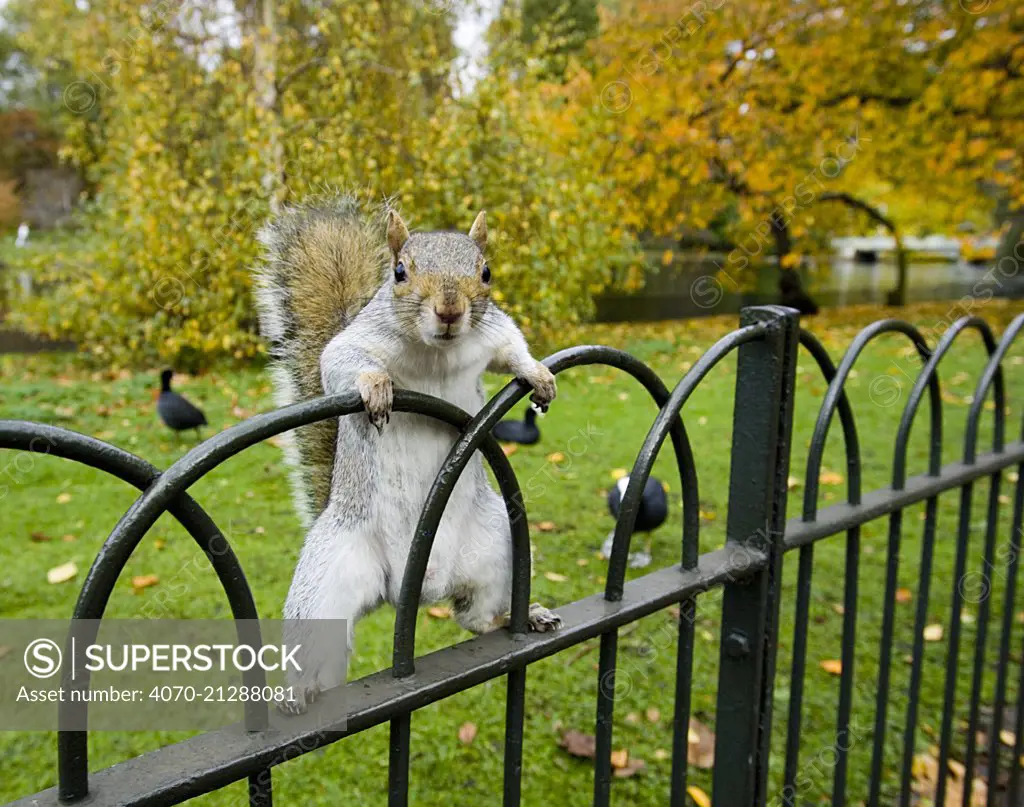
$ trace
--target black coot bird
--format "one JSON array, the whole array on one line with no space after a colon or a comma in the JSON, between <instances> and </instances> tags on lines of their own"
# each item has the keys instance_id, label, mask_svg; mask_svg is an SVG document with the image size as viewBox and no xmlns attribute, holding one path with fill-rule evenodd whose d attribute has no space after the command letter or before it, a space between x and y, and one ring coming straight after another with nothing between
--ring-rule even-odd
<instances>
[{"instance_id":1,"label":"black coot bird","mask_svg":"<svg viewBox=\"0 0 1024 807\"><path fill-rule=\"evenodd\" d=\"M181 395L171 390L172 370L168 369L161 372L161 390L157 403L157 412L163 423L173 430L178 432L190 429L195 429L198 437L200 427L208 424L203 412Z\"/></svg>"},{"instance_id":2,"label":"black coot bird","mask_svg":"<svg viewBox=\"0 0 1024 807\"><path fill-rule=\"evenodd\" d=\"M653 476L648 478L642 494L633 531L647 533L644 550L630 553L629 565L636 568L647 566L651 560L650 549L651 543L650 532L664 524L668 514L668 499L662 482ZM618 480L616 484L608 493L607 500L609 511L614 518L618 518L621 502L629 482L629 475ZM606 557L610 556L614 534L614 530L606 539L600 553Z\"/></svg>"},{"instance_id":3,"label":"black coot bird","mask_svg":"<svg viewBox=\"0 0 1024 807\"><path fill-rule=\"evenodd\" d=\"M526 409L524 421L512 420L504 420L495 425L491 432L498 441L528 445L536 444L541 436L536 421L537 413L532 405Z\"/></svg>"}]
</instances>

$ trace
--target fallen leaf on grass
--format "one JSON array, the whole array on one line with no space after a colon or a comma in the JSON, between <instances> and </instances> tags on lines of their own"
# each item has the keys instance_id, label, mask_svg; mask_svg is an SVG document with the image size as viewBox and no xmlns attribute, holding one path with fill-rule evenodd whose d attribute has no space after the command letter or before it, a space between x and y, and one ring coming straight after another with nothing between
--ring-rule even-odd
<instances>
[{"instance_id":1,"label":"fallen leaf on grass","mask_svg":"<svg viewBox=\"0 0 1024 807\"><path fill-rule=\"evenodd\" d=\"M943 638L944 632L941 624L933 624L925 627L923 631L923 637L925 641L932 642L938 642Z\"/></svg>"},{"instance_id":2,"label":"fallen leaf on grass","mask_svg":"<svg viewBox=\"0 0 1024 807\"><path fill-rule=\"evenodd\" d=\"M536 524L536 529L541 532L550 532L556 530L556 525L554 521L546 520L548 521L543 521Z\"/></svg>"},{"instance_id":3,"label":"fallen leaf on grass","mask_svg":"<svg viewBox=\"0 0 1024 807\"><path fill-rule=\"evenodd\" d=\"M66 563L50 569L47 573L47 582L51 584L57 584L65 582L74 578L77 574L77 565L72 561Z\"/></svg>"},{"instance_id":4,"label":"fallen leaf on grass","mask_svg":"<svg viewBox=\"0 0 1024 807\"><path fill-rule=\"evenodd\" d=\"M449 607L445 606L431 606L426 610L429 616L439 619L448 619L451 615L451 611Z\"/></svg>"},{"instance_id":5,"label":"fallen leaf on grass","mask_svg":"<svg viewBox=\"0 0 1024 807\"><path fill-rule=\"evenodd\" d=\"M835 659L830 659L819 662L819 666L828 673L834 675L841 675L842 671L842 664L841 660Z\"/></svg>"},{"instance_id":6,"label":"fallen leaf on grass","mask_svg":"<svg viewBox=\"0 0 1024 807\"><path fill-rule=\"evenodd\" d=\"M502 451L506 457L510 456L515 453L518 449L518 445L513 443L504 443L500 445Z\"/></svg>"},{"instance_id":7,"label":"fallen leaf on grass","mask_svg":"<svg viewBox=\"0 0 1024 807\"><path fill-rule=\"evenodd\" d=\"M660 712L657 708L649 707L645 713L647 718L650 722L655 723L659 722L661 717Z\"/></svg>"},{"instance_id":8,"label":"fallen leaf on grass","mask_svg":"<svg viewBox=\"0 0 1024 807\"><path fill-rule=\"evenodd\" d=\"M72 497L70 493L64 492L55 497L58 504L64 504L71 501Z\"/></svg>"},{"instance_id":9,"label":"fallen leaf on grass","mask_svg":"<svg viewBox=\"0 0 1024 807\"><path fill-rule=\"evenodd\" d=\"M166 545L166 541L163 539L154 539L154 547L158 550L164 549Z\"/></svg>"},{"instance_id":10,"label":"fallen leaf on grass","mask_svg":"<svg viewBox=\"0 0 1024 807\"><path fill-rule=\"evenodd\" d=\"M560 452L554 452L550 454L546 458L548 462L556 464L564 461L565 457L564 453Z\"/></svg>"},{"instance_id":11,"label":"fallen leaf on grass","mask_svg":"<svg viewBox=\"0 0 1024 807\"><path fill-rule=\"evenodd\" d=\"M78 539L72 534L64 534L61 539L63 542L68 543L74 542Z\"/></svg>"},{"instance_id":12,"label":"fallen leaf on grass","mask_svg":"<svg viewBox=\"0 0 1024 807\"><path fill-rule=\"evenodd\" d=\"M711 801L708 795L700 787L693 785L687 786L687 793L697 807L711 807Z\"/></svg>"},{"instance_id":13,"label":"fallen leaf on grass","mask_svg":"<svg viewBox=\"0 0 1024 807\"><path fill-rule=\"evenodd\" d=\"M35 531L30 534L31 541L37 543L48 542L52 540L51 536L48 535L40 531Z\"/></svg>"},{"instance_id":14,"label":"fallen leaf on grass","mask_svg":"<svg viewBox=\"0 0 1024 807\"><path fill-rule=\"evenodd\" d=\"M898 603L904 604L912 601L913 595L910 589L906 588L898 588L895 594L895 601Z\"/></svg>"},{"instance_id":15,"label":"fallen leaf on grass","mask_svg":"<svg viewBox=\"0 0 1024 807\"><path fill-rule=\"evenodd\" d=\"M554 572L549 571L544 573L545 578L553 582L565 582L568 578L564 575Z\"/></svg>"},{"instance_id":16,"label":"fallen leaf on grass","mask_svg":"<svg viewBox=\"0 0 1024 807\"><path fill-rule=\"evenodd\" d=\"M844 481L844 477L840 474L826 469L822 471L819 477L820 483L824 485L835 486L841 485Z\"/></svg>"},{"instance_id":17,"label":"fallen leaf on grass","mask_svg":"<svg viewBox=\"0 0 1024 807\"><path fill-rule=\"evenodd\" d=\"M574 730L569 730L562 735L559 745L563 748L571 755L576 757L593 759L596 752L596 740L594 736Z\"/></svg>"},{"instance_id":18,"label":"fallen leaf on grass","mask_svg":"<svg viewBox=\"0 0 1024 807\"><path fill-rule=\"evenodd\" d=\"M152 574L142 575L133 576L131 580L132 587L135 593L138 593L147 588L156 585L159 581L158 575Z\"/></svg>"},{"instance_id":19,"label":"fallen leaf on grass","mask_svg":"<svg viewBox=\"0 0 1024 807\"><path fill-rule=\"evenodd\" d=\"M789 476L787 480L787 489L792 490L798 487L802 484L800 479L794 476Z\"/></svg>"},{"instance_id":20,"label":"fallen leaf on grass","mask_svg":"<svg viewBox=\"0 0 1024 807\"><path fill-rule=\"evenodd\" d=\"M837 603L832 603L831 607L834 612L839 615L845 615L845 608L843 604Z\"/></svg>"},{"instance_id":21,"label":"fallen leaf on grass","mask_svg":"<svg viewBox=\"0 0 1024 807\"><path fill-rule=\"evenodd\" d=\"M671 756L670 752L664 749L656 749L654 753L654 758L658 761L663 761L669 759Z\"/></svg>"},{"instance_id":22,"label":"fallen leaf on grass","mask_svg":"<svg viewBox=\"0 0 1024 807\"><path fill-rule=\"evenodd\" d=\"M688 763L702 769L711 769L714 765L715 734L705 725L691 716L688 727L688 740L687 759Z\"/></svg>"},{"instance_id":23,"label":"fallen leaf on grass","mask_svg":"<svg viewBox=\"0 0 1024 807\"><path fill-rule=\"evenodd\" d=\"M628 472L625 468L616 468L611 471L611 478L616 481L621 479L626 476L627 476Z\"/></svg>"},{"instance_id":24,"label":"fallen leaf on grass","mask_svg":"<svg viewBox=\"0 0 1024 807\"><path fill-rule=\"evenodd\" d=\"M934 795L939 777L939 768L937 760L929 754L918 754L913 759L912 765L913 791L920 796L929 797ZM945 803L945 807L960 807L964 800L963 766L951 766L952 775L946 775L947 785ZM973 778L970 789L969 807L983 807L987 799L987 785L981 778Z\"/></svg>"},{"instance_id":25,"label":"fallen leaf on grass","mask_svg":"<svg viewBox=\"0 0 1024 807\"><path fill-rule=\"evenodd\" d=\"M477 726L471 722L467 722L461 725L458 732L458 738L461 743L465 745L471 744L477 735Z\"/></svg>"},{"instance_id":26,"label":"fallen leaf on grass","mask_svg":"<svg viewBox=\"0 0 1024 807\"><path fill-rule=\"evenodd\" d=\"M623 768L629 763L629 757L628 750L624 749L613 750L610 755L610 759L611 765L615 768Z\"/></svg>"},{"instance_id":27,"label":"fallen leaf on grass","mask_svg":"<svg viewBox=\"0 0 1024 807\"><path fill-rule=\"evenodd\" d=\"M9 646L4 645L0 645L0 660L4 657L13 649Z\"/></svg>"},{"instance_id":28,"label":"fallen leaf on grass","mask_svg":"<svg viewBox=\"0 0 1024 807\"><path fill-rule=\"evenodd\" d=\"M1003 744L1011 747L1015 745L1016 739L1014 732L1007 730L1002 730L999 734L999 739Z\"/></svg>"},{"instance_id":29,"label":"fallen leaf on grass","mask_svg":"<svg viewBox=\"0 0 1024 807\"><path fill-rule=\"evenodd\" d=\"M630 759L623 767L615 767L614 772L614 776L618 778L629 778L635 775L646 767L645 762L641 759Z\"/></svg>"}]
</instances>

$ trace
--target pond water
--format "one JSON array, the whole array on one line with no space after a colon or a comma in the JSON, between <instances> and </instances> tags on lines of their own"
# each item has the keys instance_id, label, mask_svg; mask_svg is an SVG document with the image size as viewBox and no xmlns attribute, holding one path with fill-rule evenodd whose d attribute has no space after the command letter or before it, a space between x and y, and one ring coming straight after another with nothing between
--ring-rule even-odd
<instances>
[{"instance_id":1,"label":"pond water","mask_svg":"<svg viewBox=\"0 0 1024 807\"><path fill-rule=\"evenodd\" d=\"M706 258L681 260L650 273L644 288L637 293L603 295L597 302L597 320L603 322L683 319L738 312L742 306L778 302L778 267L772 264L758 267L754 288L741 289L726 273L718 271L718 266L728 267L724 256ZM991 296L1024 298L1024 272L1016 272L1017 266L1003 266L1000 272L990 263L977 266L962 262L910 263L908 274L908 302L960 299L966 295L987 299ZM805 288L821 308L885 302L887 293L896 284L896 267L893 262L859 263L839 258L802 272Z\"/></svg>"}]
</instances>

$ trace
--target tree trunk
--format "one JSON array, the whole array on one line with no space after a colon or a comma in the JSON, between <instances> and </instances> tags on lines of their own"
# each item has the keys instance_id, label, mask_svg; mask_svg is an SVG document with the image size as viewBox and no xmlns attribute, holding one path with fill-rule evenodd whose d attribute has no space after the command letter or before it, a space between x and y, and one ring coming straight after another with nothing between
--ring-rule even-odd
<instances>
[{"instance_id":1,"label":"tree trunk","mask_svg":"<svg viewBox=\"0 0 1024 807\"><path fill-rule=\"evenodd\" d=\"M254 76L257 108L261 111L262 125L268 138L265 155L265 168L261 183L272 214L279 210L283 188L283 145L279 136L280 120L276 70L276 43L275 0L259 0L260 4L254 48L255 67Z\"/></svg>"},{"instance_id":2,"label":"tree trunk","mask_svg":"<svg viewBox=\"0 0 1024 807\"><path fill-rule=\"evenodd\" d=\"M775 212L769 217L769 222L775 242L778 261L781 269L784 262L784 258L791 252L792 244L788 226L785 220L776 208Z\"/></svg>"},{"instance_id":3,"label":"tree trunk","mask_svg":"<svg viewBox=\"0 0 1024 807\"><path fill-rule=\"evenodd\" d=\"M812 315L818 313L819 307L802 286L802 280L798 271L785 265L787 256L791 253L792 243L788 225L784 218L777 213L770 216L769 221L775 242L779 271L777 282L779 293L778 304L796 309L803 315Z\"/></svg>"},{"instance_id":4,"label":"tree trunk","mask_svg":"<svg viewBox=\"0 0 1024 807\"><path fill-rule=\"evenodd\" d=\"M891 306L906 306L906 298L908 274L907 256L900 233L894 221L883 214L875 207L851 194L843 192L825 192L818 197L818 202L837 201L866 214L874 221L887 229L894 239L897 265L897 285L887 294L887 304Z\"/></svg>"},{"instance_id":5,"label":"tree trunk","mask_svg":"<svg viewBox=\"0 0 1024 807\"><path fill-rule=\"evenodd\" d=\"M774 213L768 218L775 244L779 273L778 284L780 288L794 288L803 294L802 281L798 273L792 269L785 266L785 259L792 250L792 242L787 223L780 215Z\"/></svg>"},{"instance_id":6,"label":"tree trunk","mask_svg":"<svg viewBox=\"0 0 1024 807\"><path fill-rule=\"evenodd\" d=\"M1009 217L1010 225L1000 242L996 251L995 260L995 265L999 266L1001 261L1006 258L1010 258L1016 265L1018 250L1018 245L1024 241L1024 211L1019 211Z\"/></svg>"}]
</instances>

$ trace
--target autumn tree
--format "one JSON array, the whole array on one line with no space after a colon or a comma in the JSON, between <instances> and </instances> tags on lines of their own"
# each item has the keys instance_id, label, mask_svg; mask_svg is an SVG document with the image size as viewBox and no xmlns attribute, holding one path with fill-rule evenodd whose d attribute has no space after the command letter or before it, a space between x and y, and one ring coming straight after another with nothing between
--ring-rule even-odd
<instances>
[{"instance_id":1,"label":"autumn tree","mask_svg":"<svg viewBox=\"0 0 1024 807\"><path fill-rule=\"evenodd\" d=\"M887 219L898 232L912 225L949 226L993 204L980 185L993 182L1017 200L1022 112L1020 69L1021 9L1012 4L978 4L978 14L967 3L923 2L901 4L864 0L838 5L822 0L796 4L783 0L736 3L706 2L685 9L657 0L631 0L606 16L601 36L593 43L595 70L582 69L564 85L565 106L556 113L568 141L585 138L595 144L595 158L612 173L630 211L629 225L661 235L677 235L683 227L705 227L724 210L735 211L728 230L737 247L723 271L742 280L771 247L784 267L793 266L827 236L851 225L843 207L869 212L876 223ZM882 206L911 194L945 201L916 221L894 222L882 213Z\"/></svg>"},{"instance_id":2,"label":"autumn tree","mask_svg":"<svg viewBox=\"0 0 1024 807\"><path fill-rule=\"evenodd\" d=\"M494 269L507 306L535 329L555 326L590 314L594 294L613 281L617 255L628 261L630 239L620 226L610 187L571 149L553 149L537 78L519 32L492 54L490 71L473 87L456 94L451 14L439 6L389 0L366 4L337 0L312 5L302 0L258 0L198 7L186 14L160 15L167 5L97 0L82 10L71 0L22 0L21 11L35 20L23 33L23 47L47 66L50 53L61 53L61 67L78 77L67 87L66 157L85 169L98 188L85 222L95 236L72 255L49 257L39 268L52 291L24 302L12 318L28 330L74 339L85 349L107 360L134 361L156 357L190 367L221 356L246 357L262 350L251 305L248 267L259 257L254 231L277 203L338 189L401 205L413 226L466 228L479 208L487 206L496 233Z\"/></svg>"}]
</instances>

